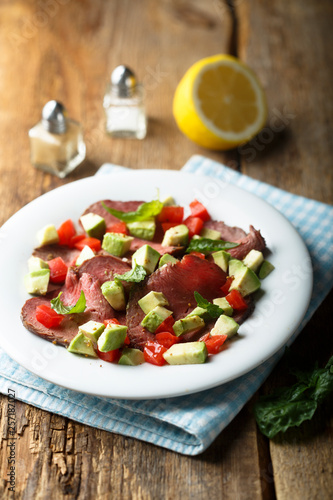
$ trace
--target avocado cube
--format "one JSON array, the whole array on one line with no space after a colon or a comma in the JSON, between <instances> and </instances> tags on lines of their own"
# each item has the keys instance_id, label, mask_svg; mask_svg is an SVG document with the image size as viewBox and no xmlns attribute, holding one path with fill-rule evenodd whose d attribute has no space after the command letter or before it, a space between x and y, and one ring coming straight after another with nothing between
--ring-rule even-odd
<instances>
[{"instance_id":1,"label":"avocado cube","mask_svg":"<svg viewBox=\"0 0 333 500\"><path fill-rule=\"evenodd\" d=\"M169 254L165 254L161 256L159 263L159 268L168 263L174 263L178 262L178 259Z\"/></svg>"},{"instance_id":2,"label":"avocado cube","mask_svg":"<svg viewBox=\"0 0 333 500\"><path fill-rule=\"evenodd\" d=\"M195 364L201 364L205 362L208 355L207 348L205 342L191 342L179 344L175 344L170 347L163 355L168 364L172 365Z\"/></svg>"},{"instance_id":3,"label":"avocado cube","mask_svg":"<svg viewBox=\"0 0 333 500\"><path fill-rule=\"evenodd\" d=\"M91 320L80 326L79 327L79 333L81 332L85 337L90 338L93 342L97 342L99 337L103 332L106 326L102 323Z\"/></svg>"},{"instance_id":4,"label":"avocado cube","mask_svg":"<svg viewBox=\"0 0 333 500\"><path fill-rule=\"evenodd\" d=\"M44 227L39 231L37 233L37 238L39 246L41 246L51 244L55 244L59 242L59 238L58 233L56 228L53 224L49 224Z\"/></svg>"},{"instance_id":5,"label":"avocado cube","mask_svg":"<svg viewBox=\"0 0 333 500\"><path fill-rule=\"evenodd\" d=\"M169 246L187 246L189 239L189 231L186 225L181 224L167 230L164 235L163 241L162 242L162 246L166 247Z\"/></svg>"},{"instance_id":6,"label":"avocado cube","mask_svg":"<svg viewBox=\"0 0 333 500\"><path fill-rule=\"evenodd\" d=\"M120 233L113 233L105 233L103 238L102 247L103 249L112 255L119 257L121 257L129 251L132 242L134 238Z\"/></svg>"},{"instance_id":7,"label":"avocado cube","mask_svg":"<svg viewBox=\"0 0 333 500\"><path fill-rule=\"evenodd\" d=\"M169 195L170 196L168 196L164 199L162 203L163 203L164 206L175 206L176 204L176 203L173 197Z\"/></svg>"},{"instance_id":8,"label":"avocado cube","mask_svg":"<svg viewBox=\"0 0 333 500\"><path fill-rule=\"evenodd\" d=\"M194 308L191 313L188 314L187 317L192 316L198 316L204 320L208 320L210 317L210 316L207 311L207 310L198 306Z\"/></svg>"},{"instance_id":9,"label":"avocado cube","mask_svg":"<svg viewBox=\"0 0 333 500\"><path fill-rule=\"evenodd\" d=\"M162 292L158 292L152 291L146 295L139 300L138 303L145 314L147 314L156 307L158 306L162 306L169 305L168 301Z\"/></svg>"},{"instance_id":10,"label":"avocado cube","mask_svg":"<svg viewBox=\"0 0 333 500\"><path fill-rule=\"evenodd\" d=\"M220 240L221 238L221 233L218 231L204 227L201 231L200 233L200 237L205 238L207 238L213 240Z\"/></svg>"},{"instance_id":11,"label":"avocado cube","mask_svg":"<svg viewBox=\"0 0 333 500\"><path fill-rule=\"evenodd\" d=\"M264 260L260 268L259 273L259 278L262 279L266 278L275 268L273 264L266 260Z\"/></svg>"},{"instance_id":12,"label":"avocado cube","mask_svg":"<svg viewBox=\"0 0 333 500\"><path fill-rule=\"evenodd\" d=\"M25 287L28 293L33 294L41 295L45 295L47 291L49 282L50 274L50 269L39 269L41 270L31 272L24 276L24 281Z\"/></svg>"},{"instance_id":13,"label":"avocado cube","mask_svg":"<svg viewBox=\"0 0 333 500\"><path fill-rule=\"evenodd\" d=\"M217 305L222 309L223 309L225 315L230 316L232 316L233 312L233 309L225 297L220 297L222 298L217 298L213 300L213 304Z\"/></svg>"},{"instance_id":14,"label":"avocado cube","mask_svg":"<svg viewBox=\"0 0 333 500\"><path fill-rule=\"evenodd\" d=\"M138 349L130 348L124 348L122 352L122 354L119 360L118 364L123 365L137 366L145 362L144 356L142 352Z\"/></svg>"},{"instance_id":15,"label":"avocado cube","mask_svg":"<svg viewBox=\"0 0 333 500\"><path fill-rule=\"evenodd\" d=\"M117 349L123 346L127 333L127 327L123 325L113 324L109 324L105 329L99 338L97 343L98 345L98 349L102 352L106 352Z\"/></svg>"},{"instance_id":16,"label":"avocado cube","mask_svg":"<svg viewBox=\"0 0 333 500\"><path fill-rule=\"evenodd\" d=\"M160 306L157 306L149 312L143 319L141 323L141 325L152 333L156 332L155 331L158 327L165 319L171 315L172 315L172 311Z\"/></svg>"},{"instance_id":17,"label":"avocado cube","mask_svg":"<svg viewBox=\"0 0 333 500\"><path fill-rule=\"evenodd\" d=\"M31 256L28 260L28 267L30 272L34 271L38 271L42 269L49 269L49 264L45 261L37 257L33 256Z\"/></svg>"},{"instance_id":18,"label":"avocado cube","mask_svg":"<svg viewBox=\"0 0 333 500\"><path fill-rule=\"evenodd\" d=\"M140 221L129 223L127 223L127 227L129 231L132 236L150 241L152 241L154 237L156 228L156 224L154 220L152 219L153 220Z\"/></svg>"},{"instance_id":19,"label":"avocado cube","mask_svg":"<svg viewBox=\"0 0 333 500\"><path fill-rule=\"evenodd\" d=\"M194 331L198 331L205 326L204 320L200 317L196 315L191 316L189 315L184 318L176 321L173 326L173 328L174 332L177 337L185 333L193 332Z\"/></svg>"},{"instance_id":20,"label":"avocado cube","mask_svg":"<svg viewBox=\"0 0 333 500\"><path fill-rule=\"evenodd\" d=\"M257 271L261 265L263 263L264 259L262 252L252 249L245 257L243 260L243 263L254 272L258 272Z\"/></svg>"},{"instance_id":21,"label":"avocado cube","mask_svg":"<svg viewBox=\"0 0 333 500\"><path fill-rule=\"evenodd\" d=\"M147 273L147 274L151 274L155 269L158 261L160 257L160 253L156 250L151 247L147 244L141 247L132 255L132 261L133 265L135 262L139 265L143 266Z\"/></svg>"},{"instance_id":22,"label":"avocado cube","mask_svg":"<svg viewBox=\"0 0 333 500\"><path fill-rule=\"evenodd\" d=\"M242 261L238 259L231 258L229 261L229 276L234 276L238 271L244 267L244 265Z\"/></svg>"},{"instance_id":23,"label":"avocado cube","mask_svg":"<svg viewBox=\"0 0 333 500\"><path fill-rule=\"evenodd\" d=\"M248 295L254 292L260 288L261 284L260 280L254 272L242 263L242 267L239 267L234 274L234 278L230 286L229 291L233 290L237 290L244 296Z\"/></svg>"},{"instance_id":24,"label":"avocado cube","mask_svg":"<svg viewBox=\"0 0 333 500\"><path fill-rule=\"evenodd\" d=\"M126 300L124 288L122 284L118 279L113 281L108 281L104 283L101 287L102 294L109 303L113 309L117 311L126 310Z\"/></svg>"},{"instance_id":25,"label":"avocado cube","mask_svg":"<svg viewBox=\"0 0 333 500\"><path fill-rule=\"evenodd\" d=\"M91 357L96 358L98 357L96 353L93 345L93 341L89 338L85 336L82 332L79 332L73 339L69 345L67 349L70 353L80 354Z\"/></svg>"},{"instance_id":26,"label":"avocado cube","mask_svg":"<svg viewBox=\"0 0 333 500\"><path fill-rule=\"evenodd\" d=\"M234 321L234 319L223 314L217 320L213 328L210 332L212 336L219 335L227 335L228 338L230 338L236 334L239 328L239 327L238 323Z\"/></svg>"},{"instance_id":27,"label":"avocado cube","mask_svg":"<svg viewBox=\"0 0 333 500\"><path fill-rule=\"evenodd\" d=\"M95 256L95 255L94 251L88 246L86 244L80 253L76 261L76 265L78 266L80 265L87 260L89 260Z\"/></svg>"},{"instance_id":28,"label":"avocado cube","mask_svg":"<svg viewBox=\"0 0 333 500\"><path fill-rule=\"evenodd\" d=\"M223 250L219 250L221 251L213 252L212 254L215 264L219 266L224 272L228 272L228 266L231 255L227 252Z\"/></svg>"},{"instance_id":29,"label":"avocado cube","mask_svg":"<svg viewBox=\"0 0 333 500\"><path fill-rule=\"evenodd\" d=\"M105 219L97 214L89 213L81 216L80 221L85 231L89 237L93 237L101 240L106 230L106 226Z\"/></svg>"}]
</instances>

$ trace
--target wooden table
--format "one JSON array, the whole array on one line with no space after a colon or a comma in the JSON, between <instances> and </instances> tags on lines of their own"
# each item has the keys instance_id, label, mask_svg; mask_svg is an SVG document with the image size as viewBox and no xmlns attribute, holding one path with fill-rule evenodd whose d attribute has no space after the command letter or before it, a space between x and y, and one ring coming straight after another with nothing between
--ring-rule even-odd
<instances>
[{"instance_id":1,"label":"wooden table","mask_svg":"<svg viewBox=\"0 0 333 500\"><path fill-rule=\"evenodd\" d=\"M94 174L102 163L108 161L136 169L151 168L180 169L192 154L204 154L246 174L294 193L329 203L333 201L332 156L333 3L329 0L270 0L201 1L197 0L117 0L47 0L3 0L0 5L0 91L1 98L0 113L0 220L1 224L29 201L62 184ZM91 428L17 401L17 467L16 498L29 499L95 498L102 499L216 499L332 499L332 420L329 403L325 404L310 422L271 441L258 432L252 412L257 393L207 451L196 458L185 457L148 444ZM225 153L205 151L190 142L176 129L171 110L172 97L177 83L187 68L198 59L219 52L236 54L256 71L266 90L270 111L267 127L250 145ZM53 98L65 103L71 116L84 124L88 158L65 182L33 169L29 160L28 129L38 121L43 104ZM105 136L102 103L105 84L112 69L119 64L127 64L135 70L146 87L150 132L144 141L113 140ZM293 349L311 363L316 359L324 365L332 349L332 292L294 344ZM0 434L0 498L10 498L7 487L7 398L1 395ZM258 393L265 393L289 381L281 362Z\"/></svg>"}]
</instances>

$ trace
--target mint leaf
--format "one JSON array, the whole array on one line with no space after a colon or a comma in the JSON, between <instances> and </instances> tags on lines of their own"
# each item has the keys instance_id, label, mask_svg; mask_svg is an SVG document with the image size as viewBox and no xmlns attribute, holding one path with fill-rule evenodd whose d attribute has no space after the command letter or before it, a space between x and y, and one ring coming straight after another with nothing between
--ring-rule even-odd
<instances>
[{"instance_id":1,"label":"mint leaf","mask_svg":"<svg viewBox=\"0 0 333 500\"><path fill-rule=\"evenodd\" d=\"M209 301L205 299L196 291L194 293L194 297L196 301L198 306L204 309L206 309L207 313L213 318L217 318L223 314L224 313L223 309L218 306L218 305L210 303Z\"/></svg>"},{"instance_id":2,"label":"mint leaf","mask_svg":"<svg viewBox=\"0 0 333 500\"><path fill-rule=\"evenodd\" d=\"M238 243L223 241L225 240L212 240L208 238L201 238L199 239L192 239L189 244L186 251L188 253L195 251L206 254L221 250L226 250L234 248L240 245Z\"/></svg>"},{"instance_id":3,"label":"mint leaf","mask_svg":"<svg viewBox=\"0 0 333 500\"><path fill-rule=\"evenodd\" d=\"M122 281L133 282L137 283L142 281L146 276L146 271L143 266L139 265L136 262L135 265L131 270L120 275L121 274L115 274L113 279L117 279Z\"/></svg>"},{"instance_id":4,"label":"mint leaf","mask_svg":"<svg viewBox=\"0 0 333 500\"><path fill-rule=\"evenodd\" d=\"M59 314L64 314L81 313L85 311L86 305L86 301L85 296L83 291L81 290L80 296L78 300L75 305L71 306L65 306L60 298L60 297L62 293L61 291L58 296L55 298L51 300L51 307Z\"/></svg>"},{"instance_id":5,"label":"mint leaf","mask_svg":"<svg viewBox=\"0 0 333 500\"><path fill-rule=\"evenodd\" d=\"M154 200L152 201L141 204L135 212L125 212L114 209L106 206L104 202L101 202L104 209L125 223L130 222L142 221L154 217L160 213L163 207L163 203L158 200Z\"/></svg>"}]
</instances>

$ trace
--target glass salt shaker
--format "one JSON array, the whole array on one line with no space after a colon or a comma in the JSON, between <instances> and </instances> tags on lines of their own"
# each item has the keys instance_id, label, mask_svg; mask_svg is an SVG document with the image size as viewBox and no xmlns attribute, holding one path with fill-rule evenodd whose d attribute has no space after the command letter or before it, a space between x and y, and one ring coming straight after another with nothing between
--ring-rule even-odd
<instances>
[{"instance_id":1,"label":"glass salt shaker","mask_svg":"<svg viewBox=\"0 0 333 500\"><path fill-rule=\"evenodd\" d=\"M106 131L111 137L143 139L146 135L147 129L147 122L144 103L144 90L142 85L136 82L136 78L132 70L125 66L121 65L114 69L111 75L111 80L108 85L104 98L103 105L106 117Z\"/></svg>"},{"instance_id":2,"label":"glass salt shaker","mask_svg":"<svg viewBox=\"0 0 333 500\"><path fill-rule=\"evenodd\" d=\"M42 120L29 130L29 134L31 151L31 161L34 166L39 169L63 178L76 168L85 159L86 147L83 139L82 126L77 122L68 118L64 106L59 102L51 99L44 107L42 111Z\"/></svg>"}]
</instances>

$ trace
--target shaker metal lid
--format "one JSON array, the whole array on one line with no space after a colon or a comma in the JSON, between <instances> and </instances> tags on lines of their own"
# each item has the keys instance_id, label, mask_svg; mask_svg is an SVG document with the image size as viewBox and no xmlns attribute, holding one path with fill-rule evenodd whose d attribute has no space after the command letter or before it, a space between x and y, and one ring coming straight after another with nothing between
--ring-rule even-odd
<instances>
[{"instance_id":1,"label":"shaker metal lid","mask_svg":"<svg viewBox=\"0 0 333 500\"><path fill-rule=\"evenodd\" d=\"M54 100L50 100L44 107L42 111L42 123L44 127L48 132L56 134L61 134L65 133L67 128L66 116L66 110L64 106L59 102Z\"/></svg>"},{"instance_id":2,"label":"shaker metal lid","mask_svg":"<svg viewBox=\"0 0 333 500\"><path fill-rule=\"evenodd\" d=\"M123 65L119 65L112 71L111 78L112 90L116 92L119 97L128 97L132 94L137 83L135 75L133 71L129 68Z\"/></svg>"}]
</instances>

